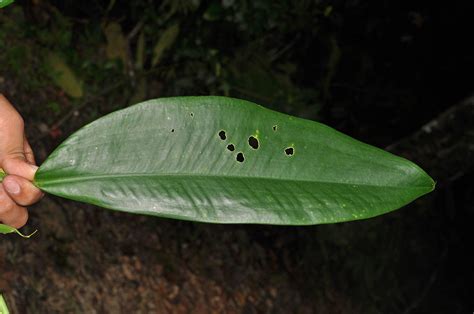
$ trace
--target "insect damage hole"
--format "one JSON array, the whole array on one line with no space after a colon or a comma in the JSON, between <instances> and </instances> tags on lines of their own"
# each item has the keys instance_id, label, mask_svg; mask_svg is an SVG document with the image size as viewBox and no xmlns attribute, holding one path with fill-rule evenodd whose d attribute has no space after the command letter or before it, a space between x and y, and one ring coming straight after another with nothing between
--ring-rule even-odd
<instances>
[{"instance_id":1,"label":"insect damage hole","mask_svg":"<svg viewBox=\"0 0 474 314\"><path fill-rule=\"evenodd\" d=\"M235 146L233 144L229 144L228 146L227 144L227 149L232 152L235 150Z\"/></svg>"},{"instance_id":2,"label":"insect damage hole","mask_svg":"<svg viewBox=\"0 0 474 314\"><path fill-rule=\"evenodd\" d=\"M221 140L225 140L226 138L226 132L223 130L221 130L218 134Z\"/></svg>"},{"instance_id":3,"label":"insect damage hole","mask_svg":"<svg viewBox=\"0 0 474 314\"><path fill-rule=\"evenodd\" d=\"M258 149L259 147L259 142L257 138L253 136L250 136L248 140L248 144L254 149Z\"/></svg>"},{"instance_id":4,"label":"insect damage hole","mask_svg":"<svg viewBox=\"0 0 474 314\"><path fill-rule=\"evenodd\" d=\"M273 131L277 131L278 126L277 125L273 125L272 129Z\"/></svg>"},{"instance_id":5,"label":"insect damage hole","mask_svg":"<svg viewBox=\"0 0 474 314\"><path fill-rule=\"evenodd\" d=\"M175 131L175 129L171 129L171 132L174 133Z\"/></svg>"},{"instance_id":6,"label":"insect damage hole","mask_svg":"<svg viewBox=\"0 0 474 314\"><path fill-rule=\"evenodd\" d=\"M242 161L243 163L245 159L243 153L241 152L239 152L236 157L236 159L237 161L242 163Z\"/></svg>"},{"instance_id":7,"label":"insect damage hole","mask_svg":"<svg viewBox=\"0 0 474 314\"><path fill-rule=\"evenodd\" d=\"M293 147L289 147L284 150L286 155L289 156L295 155L294 154L294 149Z\"/></svg>"}]
</instances>

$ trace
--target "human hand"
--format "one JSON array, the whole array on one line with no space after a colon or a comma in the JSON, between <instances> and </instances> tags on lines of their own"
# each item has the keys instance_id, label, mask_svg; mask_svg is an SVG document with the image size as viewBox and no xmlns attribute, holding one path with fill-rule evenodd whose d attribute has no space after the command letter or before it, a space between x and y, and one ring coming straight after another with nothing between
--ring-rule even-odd
<instances>
[{"instance_id":1,"label":"human hand","mask_svg":"<svg viewBox=\"0 0 474 314\"><path fill-rule=\"evenodd\" d=\"M26 207L36 202L42 197L43 193L36 187L32 183L35 173L38 168L35 162L33 153L24 133L24 123L22 118L19 114L4 96L0 94L0 167L8 174L0 185L0 222L16 228L20 228L26 224L28 217L28 213Z\"/></svg>"}]
</instances>

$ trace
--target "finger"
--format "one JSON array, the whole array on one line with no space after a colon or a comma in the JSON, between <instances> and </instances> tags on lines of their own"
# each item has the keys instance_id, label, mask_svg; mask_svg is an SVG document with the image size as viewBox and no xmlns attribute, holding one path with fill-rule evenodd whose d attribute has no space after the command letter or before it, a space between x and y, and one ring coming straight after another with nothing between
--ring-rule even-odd
<instances>
[{"instance_id":1,"label":"finger","mask_svg":"<svg viewBox=\"0 0 474 314\"><path fill-rule=\"evenodd\" d=\"M9 175L4 178L2 185L12 200L16 202L18 205L27 206L31 205L39 201L42 197L43 193L29 181L24 178L17 176L13 175Z\"/></svg>"},{"instance_id":2,"label":"finger","mask_svg":"<svg viewBox=\"0 0 474 314\"><path fill-rule=\"evenodd\" d=\"M5 224L16 228L20 228L25 225L28 219L28 213L25 207L20 206L13 201L8 195L5 191L2 185L0 185L0 221Z\"/></svg>"},{"instance_id":3,"label":"finger","mask_svg":"<svg viewBox=\"0 0 474 314\"><path fill-rule=\"evenodd\" d=\"M36 165L35 157L32 149L25 135L24 137L24 154L26 159L30 164L35 165Z\"/></svg>"},{"instance_id":4,"label":"finger","mask_svg":"<svg viewBox=\"0 0 474 314\"><path fill-rule=\"evenodd\" d=\"M19 176L24 178L30 181L34 181L34 176L38 168L38 166L27 163L26 161L19 158L12 158L10 159L5 159L2 163L2 167L7 174Z\"/></svg>"},{"instance_id":5,"label":"finger","mask_svg":"<svg viewBox=\"0 0 474 314\"><path fill-rule=\"evenodd\" d=\"M10 123L23 125L23 120L20 115L9 101L1 94L0 95L0 121L4 124ZM5 117L8 119L3 119Z\"/></svg>"},{"instance_id":6,"label":"finger","mask_svg":"<svg viewBox=\"0 0 474 314\"><path fill-rule=\"evenodd\" d=\"M10 109L12 106L8 100L8 99L5 98L5 96L2 96L4 95L0 93L0 108L7 110L12 110Z\"/></svg>"}]
</instances>

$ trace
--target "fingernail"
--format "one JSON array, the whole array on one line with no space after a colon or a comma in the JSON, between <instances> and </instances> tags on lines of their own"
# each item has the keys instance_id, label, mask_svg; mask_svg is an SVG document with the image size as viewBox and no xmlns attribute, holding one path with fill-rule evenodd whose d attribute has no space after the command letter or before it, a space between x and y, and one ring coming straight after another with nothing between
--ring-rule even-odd
<instances>
[{"instance_id":1,"label":"fingernail","mask_svg":"<svg viewBox=\"0 0 474 314\"><path fill-rule=\"evenodd\" d=\"M20 193L20 186L17 182L9 180L5 182L4 181L5 189L6 189L8 193L13 194L15 195Z\"/></svg>"}]
</instances>

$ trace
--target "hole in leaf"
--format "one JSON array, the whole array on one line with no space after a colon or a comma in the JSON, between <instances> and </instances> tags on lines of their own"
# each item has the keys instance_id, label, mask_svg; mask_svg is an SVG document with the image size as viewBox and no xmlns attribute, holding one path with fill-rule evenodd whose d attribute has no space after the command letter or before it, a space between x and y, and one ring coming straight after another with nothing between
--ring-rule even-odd
<instances>
[{"instance_id":1,"label":"hole in leaf","mask_svg":"<svg viewBox=\"0 0 474 314\"><path fill-rule=\"evenodd\" d=\"M286 155L291 156L294 154L294 149L293 147L289 147L285 149L285 153Z\"/></svg>"},{"instance_id":2,"label":"hole in leaf","mask_svg":"<svg viewBox=\"0 0 474 314\"><path fill-rule=\"evenodd\" d=\"M226 139L226 135L225 131L221 130L218 134L221 140L225 140Z\"/></svg>"},{"instance_id":3,"label":"hole in leaf","mask_svg":"<svg viewBox=\"0 0 474 314\"><path fill-rule=\"evenodd\" d=\"M190 115L192 117L194 117L194 113L191 112Z\"/></svg>"},{"instance_id":4,"label":"hole in leaf","mask_svg":"<svg viewBox=\"0 0 474 314\"><path fill-rule=\"evenodd\" d=\"M229 144L228 146L227 144L227 149L232 152L233 151L235 150L235 146L233 144Z\"/></svg>"},{"instance_id":5,"label":"hole in leaf","mask_svg":"<svg viewBox=\"0 0 474 314\"><path fill-rule=\"evenodd\" d=\"M259 143L258 139L253 136L250 136L248 140L249 145L254 149L258 149L259 145Z\"/></svg>"},{"instance_id":6,"label":"hole in leaf","mask_svg":"<svg viewBox=\"0 0 474 314\"><path fill-rule=\"evenodd\" d=\"M273 131L277 131L277 125L275 125L272 127Z\"/></svg>"},{"instance_id":7,"label":"hole in leaf","mask_svg":"<svg viewBox=\"0 0 474 314\"><path fill-rule=\"evenodd\" d=\"M239 162L244 162L245 159L243 153L241 152L239 152L236 157L236 160Z\"/></svg>"},{"instance_id":8,"label":"hole in leaf","mask_svg":"<svg viewBox=\"0 0 474 314\"><path fill-rule=\"evenodd\" d=\"M174 131L175 133L175 129L171 129L172 134Z\"/></svg>"}]
</instances>

